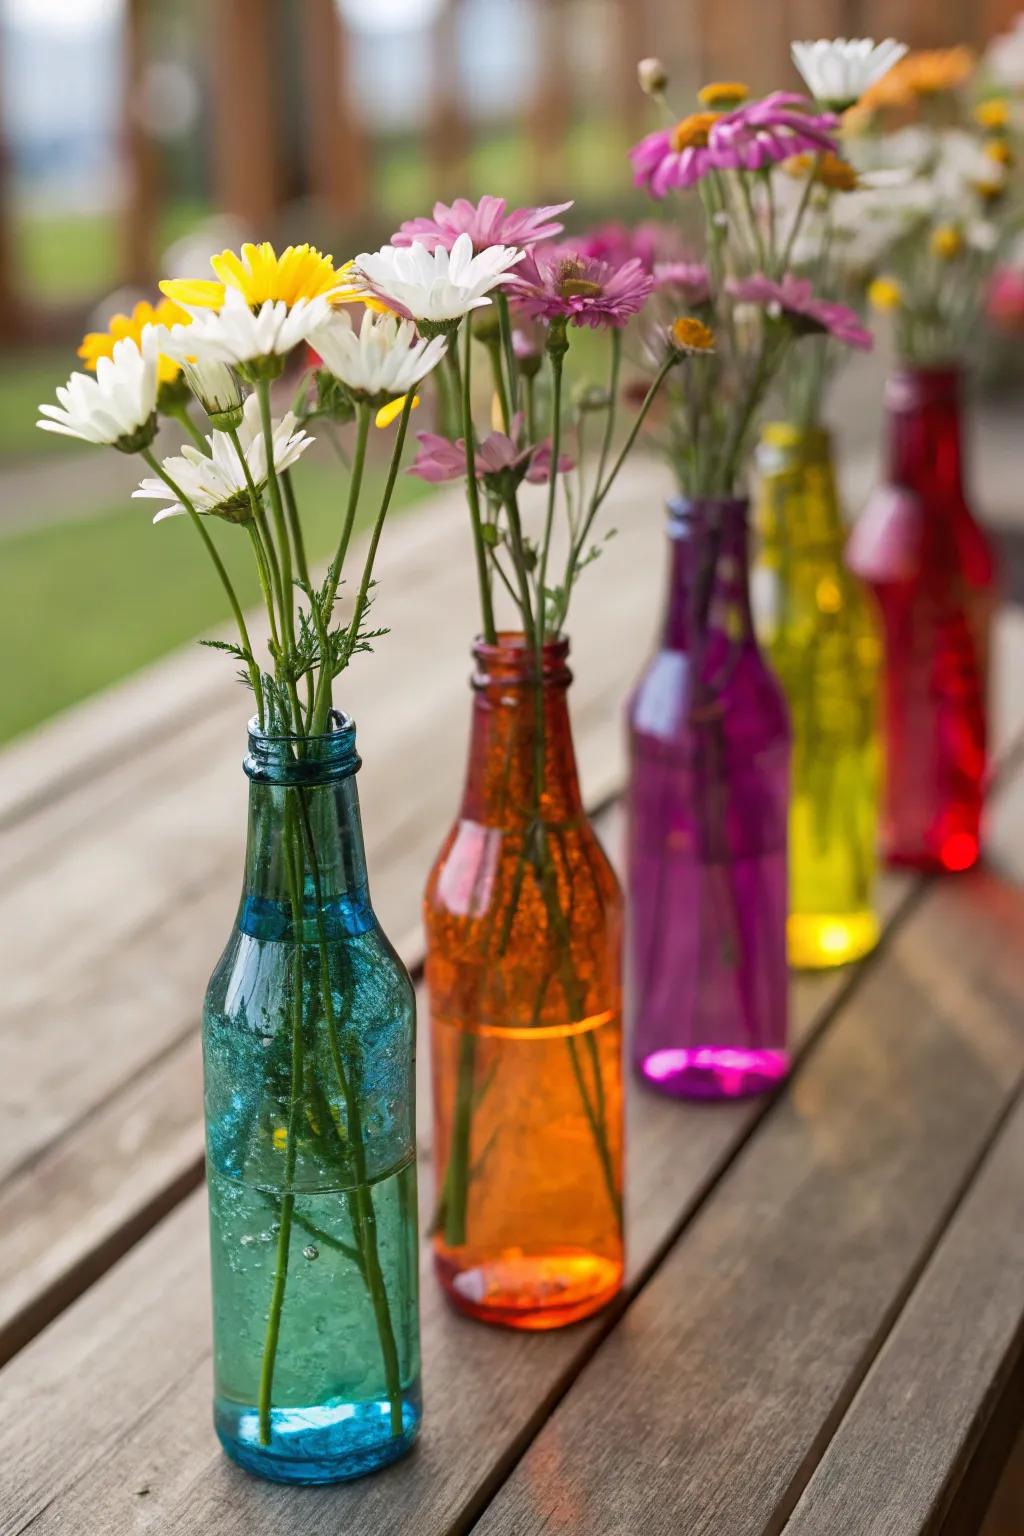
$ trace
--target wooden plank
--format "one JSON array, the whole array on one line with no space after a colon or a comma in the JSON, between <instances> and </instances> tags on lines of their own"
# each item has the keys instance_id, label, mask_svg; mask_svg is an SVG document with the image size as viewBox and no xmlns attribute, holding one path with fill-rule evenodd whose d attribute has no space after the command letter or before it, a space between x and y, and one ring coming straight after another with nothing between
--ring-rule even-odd
<instances>
[{"instance_id":1,"label":"wooden plank","mask_svg":"<svg viewBox=\"0 0 1024 1536\"><path fill-rule=\"evenodd\" d=\"M0 1461L20 1470L14 1486L0 1493L0 1533L32 1532L118 1531L142 1522L167 1531L246 1531L270 1519L286 1528L295 1495L247 1479L222 1460L208 1427L209 1363L205 1200L201 1190L187 1200L0 1373ZM364 1533L409 1529L426 1534L464 1527L535 1433L548 1408L614 1321L618 1310L566 1332L543 1338L485 1330L452 1313L444 1304L424 1252L424 1364L429 1418L421 1449L385 1478L302 1497L303 1532L334 1532L350 1519ZM636 1292L689 1215L770 1107L769 1099L720 1106L713 1112L653 1095L631 1079L628 1090L629 1296ZM800 979L793 991L797 1051L816 1034L857 979L857 972ZM911 885L904 877L886 885L887 904L904 911ZM421 1086L423 1149L429 1141L429 1097ZM424 1213L429 1209L429 1177L423 1177ZM3 1402L20 1403L18 1415L4 1414ZM167 1310L153 1300L167 1293Z\"/></svg>"},{"instance_id":2,"label":"wooden plank","mask_svg":"<svg viewBox=\"0 0 1024 1536\"><path fill-rule=\"evenodd\" d=\"M761 1536L777 1531L788 1516L1018 1092L1024 1067L1024 900L1018 886L981 871L960 881L932 885L800 1070L786 1095L734 1163L683 1237L564 1398L479 1523L479 1536L529 1536L543 1530L599 1536L626 1531ZM1015 825L1024 826L1024 784L1018 774L1011 787Z\"/></svg>"},{"instance_id":3,"label":"wooden plank","mask_svg":"<svg viewBox=\"0 0 1024 1536\"><path fill-rule=\"evenodd\" d=\"M888 1536L923 1536L941 1529L993 1410L1020 1359L1024 1335L1024 1105L1018 1104L870 1371L788 1523L785 1536L862 1536L865 1532L885 1531Z\"/></svg>"}]
</instances>

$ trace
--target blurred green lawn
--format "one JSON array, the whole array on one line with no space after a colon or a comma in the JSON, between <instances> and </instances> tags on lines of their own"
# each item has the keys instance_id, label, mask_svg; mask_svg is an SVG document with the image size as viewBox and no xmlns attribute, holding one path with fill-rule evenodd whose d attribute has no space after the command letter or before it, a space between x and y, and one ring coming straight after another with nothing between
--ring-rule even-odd
<instances>
[{"instance_id":1,"label":"blurred green lawn","mask_svg":"<svg viewBox=\"0 0 1024 1536\"><path fill-rule=\"evenodd\" d=\"M4 741L193 638L210 633L230 617L225 595L188 519L177 518L152 526L153 503L128 503L90 516L4 538L0 543L0 650L9 660L0 697L0 741ZM333 547L347 482L344 472L327 463L296 466L296 486L311 558L324 558ZM208 523L246 605L260 601L248 540L242 530L210 519ZM363 485L361 523L373 518L385 474L384 466L372 466ZM400 475L392 511L408 507L432 489L420 479ZM233 667L231 659L210 653L210 666ZM387 624L386 604L382 598L378 621ZM393 524L383 538L397 536Z\"/></svg>"},{"instance_id":2,"label":"blurred green lawn","mask_svg":"<svg viewBox=\"0 0 1024 1536\"><path fill-rule=\"evenodd\" d=\"M144 509L129 502L0 539L0 644L15 661L0 692L0 742L220 624L228 615L222 591L186 519L175 520L154 530ZM16 254L36 302L72 302L101 294L112 286L116 252L116 225L109 215L68 215L59 217L27 216L18 220ZM64 347L47 346L0 359L0 462L82 454L81 445L35 429L38 403L48 399L76 365L73 339ZM577 229L589 217L609 214L608 198L619 201L630 190L621 128L600 119L574 127L566 146L566 182L585 205L576 218ZM376 154L381 228L431 205L430 168L418 140L383 143ZM467 194L499 189L511 203L529 201L535 172L523 136L513 129L474 142L467 168ZM297 468L311 557L329 552L346 479L331 463L306 463ZM247 604L259 597L247 545L235 530L217 524L213 529ZM196 225L209 210L193 200L170 204L161 220L160 245L165 245ZM604 371L599 337L576 331L569 366L570 379ZM395 511L414 502L431 488L403 474L399 479ZM373 469L363 501L371 516L383 470Z\"/></svg>"}]
</instances>

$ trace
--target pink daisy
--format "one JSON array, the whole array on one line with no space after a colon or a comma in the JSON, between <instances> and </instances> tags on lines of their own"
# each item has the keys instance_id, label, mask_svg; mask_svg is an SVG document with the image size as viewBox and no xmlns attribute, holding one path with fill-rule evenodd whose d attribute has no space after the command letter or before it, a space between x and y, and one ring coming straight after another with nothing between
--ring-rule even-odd
<instances>
[{"instance_id":1,"label":"pink daisy","mask_svg":"<svg viewBox=\"0 0 1024 1536\"><path fill-rule=\"evenodd\" d=\"M756 171L800 153L836 152L835 135L839 120L831 113L816 113L812 102L797 93L775 92L765 98L745 104L719 118L709 132L709 150L718 168Z\"/></svg>"},{"instance_id":2,"label":"pink daisy","mask_svg":"<svg viewBox=\"0 0 1024 1536\"><path fill-rule=\"evenodd\" d=\"M507 211L506 199L484 195L477 204L460 197L450 206L440 202L435 203L432 217L420 217L405 221L392 238L392 245L399 247L421 242L429 252L440 246L450 250L459 234L469 233L475 253L494 245L526 248L538 241L551 239L561 233L564 226L555 218L573 206L571 201L560 204Z\"/></svg>"},{"instance_id":3,"label":"pink daisy","mask_svg":"<svg viewBox=\"0 0 1024 1536\"><path fill-rule=\"evenodd\" d=\"M710 275L707 267L703 262L685 261L667 261L654 263L653 274L655 291L671 293L689 306L694 307L708 303L711 297Z\"/></svg>"},{"instance_id":4,"label":"pink daisy","mask_svg":"<svg viewBox=\"0 0 1024 1536\"><path fill-rule=\"evenodd\" d=\"M725 288L734 301L762 306L770 312L786 316L798 332L827 334L839 342L863 351L872 350L873 334L864 327L856 313L846 306L818 298L814 295L811 282L787 272L778 282L760 273L745 279L728 279Z\"/></svg>"},{"instance_id":5,"label":"pink daisy","mask_svg":"<svg viewBox=\"0 0 1024 1536\"><path fill-rule=\"evenodd\" d=\"M634 171L634 183L638 186L645 186L654 198L663 199L671 189L692 187L719 164L710 146L709 135L714 114L695 114L672 128L660 130L648 135L628 152Z\"/></svg>"},{"instance_id":6,"label":"pink daisy","mask_svg":"<svg viewBox=\"0 0 1024 1536\"><path fill-rule=\"evenodd\" d=\"M643 307L653 288L653 277L645 272L639 259L634 258L617 267L607 262L582 255L577 249L562 245L528 252L508 289L509 297L514 306L527 317L547 321L564 319L577 326L622 326Z\"/></svg>"},{"instance_id":7,"label":"pink daisy","mask_svg":"<svg viewBox=\"0 0 1024 1536\"><path fill-rule=\"evenodd\" d=\"M516 485L523 479L535 485L549 480L551 469L551 440L519 448L513 437L500 432L494 432L477 444L475 450L475 475L479 480L512 472ZM466 471L465 444L463 439L453 441L437 434L426 432L416 435L420 448L414 463L407 472L433 484L464 478ZM559 454L558 473L565 473L575 467L575 462L569 455ZM517 436L522 426L522 417L517 415L512 424L512 430Z\"/></svg>"},{"instance_id":8,"label":"pink daisy","mask_svg":"<svg viewBox=\"0 0 1024 1536\"><path fill-rule=\"evenodd\" d=\"M578 253L619 267L632 258L638 259L646 272L654 272L659 263L685 259L687 251L675 227L656 220L647 220L630 227L620 222L611 222L598 226L573 243Z\"/></svg>"}]
</instances>

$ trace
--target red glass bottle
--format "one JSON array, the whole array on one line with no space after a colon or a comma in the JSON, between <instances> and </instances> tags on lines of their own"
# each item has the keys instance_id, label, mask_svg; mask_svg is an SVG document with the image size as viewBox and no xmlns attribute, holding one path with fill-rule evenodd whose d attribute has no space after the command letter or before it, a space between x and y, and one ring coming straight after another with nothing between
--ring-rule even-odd
<instances>
[{"instance_id":1,"label":"red glass bottle","mask_svg":"<svg viewBox=\"0 0 1024 1536\"><path fill-rule=\"evenodd\" d=\"M906 369L895 372L886 387L889 440L887 473L854 528L847 549L848 564L872 587L880 603L885 641L884 726L886 754L886 783L882 820L882 848L888 862L931 871L968 869L979 857L986 762L988 669L991 621L996 597L995 562L990 543L971 513L962 487L961 378L956 368Z\"/></svg>"}]
</instances>

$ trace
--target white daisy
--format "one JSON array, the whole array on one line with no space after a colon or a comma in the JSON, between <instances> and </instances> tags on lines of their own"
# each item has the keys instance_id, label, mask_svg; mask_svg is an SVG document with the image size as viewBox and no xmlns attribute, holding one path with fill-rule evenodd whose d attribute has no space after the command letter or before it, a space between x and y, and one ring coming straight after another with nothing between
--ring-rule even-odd
<instances>
[{"instance_id":1,"label":"white daisy","mask_svg":"<svg viewBox=\"0 0 1024 1536\"><path fill-rule=\"evenodd\" d=\"M442 359L447 343L443 336L427 339L418 338L413 322L389 315L364 311L358 332L347 310L337 310L323 328L311 336L311 344L331 374L354 393L373 399L403 396L415 387Z\"/></svg>"},{"instance_id":2,"label":"white daisy","mask_svg":"<svg viewBox=\"0 0 1024 1536\"><path fill-rule=\"evenodd\" d=\"M853 39L837 38L792 43L791 50L794 63L814 98L834 111L842 111L854 105L868 89L908 52L907 46L890 38L876 44L872 38Z\"/></svg>"},{"instance_id":3,"label":"white daisy","mask_svg":"<svg viewBox=\"0 0 1024 1536\"><path fill-rule=\"evenodd\" d=\"M164 343L164 352L180 360L193 359L200 363L222 363L238 367L257 364L264 359L283 358L330 318L331 300L323 295L308 300L300 299L290 306L282 300L265 302L254 311L238 289L228 288L220 310L194 308L192 324L172 327Z\"/></svg>"},{"instance_id":4,"label":"white daisy","mask_svg":"<svg viewBox=\"0 0 1024 1536\"><path fill-rule=\"evenodd\" d=\"M449 253L442 245L431 252L418 240L403 248L386 245L375 253L365 253L356 258L355 269L369 291L414 320L432 325L454 326L467 312L491 303L487 295L498 286L510 280L509 269L522 259L522 250L495 244L474 255L471 236L465 231L457 237Z\"/></svg>"},{"instance_id":5,"label":"white daisy","mask_svg":"<svg viewBox=\"0 0 1024 1536\"><path fill-rule=\"evenodd\" d=\"M223 362L200 361L194 358L181 360L182 371L193 393L215 426L238 425L242 415L243 397L239 379L231 368Z\"/></svg>"},{"instance_id":6,"label":"white daisy","mask_svg":"<svg viewBox=\"0 0 1024 1536\"><path fill-rule=\"evenodd\" d=\"M148 325L142 331L141 344L128 337L115 343L112 356L98 358L95 376L76 372L56 391L59 405L45 404L38 406L43 418L36 423L42 429L100 445L113 445L126 452L135 452L151 443L156 431L157 370L159 329Z\"/></svg>"},{"instance_id":7,"label":"white daisy","mask_svg":"<svg viewBox=\"0 0 1024 1536\"><path fill-rule=\"evenodd\" d=\"M189 443L182 446L181 453L161 461L164 472L197 512L244 524L250 517L251 510L247 480L235 446L229 434L216 430L205 438L211 451L207 455ZM264 436L261 429L259 399L253 394L246 400L238 435L256 491L262 495L268 478ZM295 415L289 412L274 425L272 434L275 470L279 472L291 466L314 440L297 427ZM159 477L147 477L132 494L134 498L165 500L172 504L154 515L154 523L175 515L183 515L187 509L174 490Z\"/></svg>"},{"instance_id":8,"label":"white daisy","mask_svg":"<svg viewBox=\"0 0 1024 1536\"><path fill-rule=\"evenodd\" d=\"M1024 89L1024 15L1019 15L1012 25L1011 30L994 38L988 48L984 61L996 82L1003 86L1016 90Z\"/></svg>"}]
</instances>

